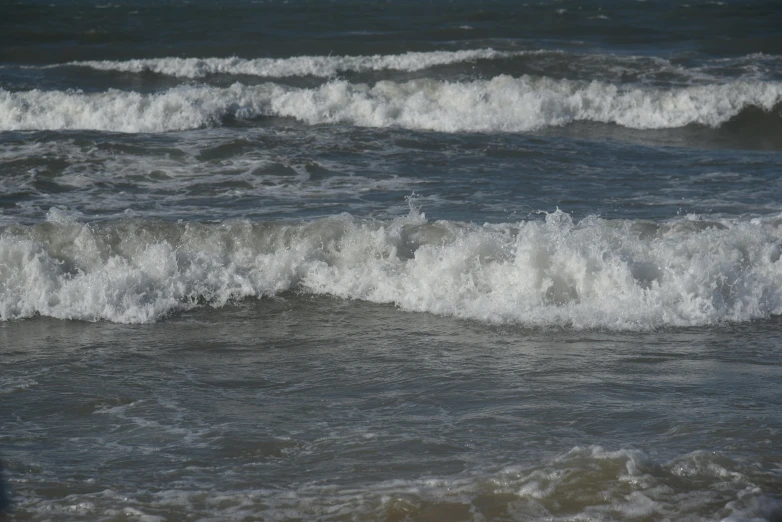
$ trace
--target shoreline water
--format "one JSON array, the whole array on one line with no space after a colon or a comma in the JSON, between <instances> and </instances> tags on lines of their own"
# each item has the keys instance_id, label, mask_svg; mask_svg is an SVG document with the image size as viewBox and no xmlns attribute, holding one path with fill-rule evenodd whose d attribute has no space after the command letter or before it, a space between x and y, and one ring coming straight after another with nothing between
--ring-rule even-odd
<instances>
[{"instance_id":1,"label":"shoreline water","mask_svg":"<svg viewBox=\"0 0 782 522\"><path fill-rule=\"evenodd\" d=\"M778 320L713 328L670 329L649 333L501 327L397 310L392 306L292 295L246 302L216 310L206 307L149 325L74 322L42 318L2 324L7 367L13 370L2 387L15 405L16 419L9 424L16 449L8 462L21 513L48 511L67 517L103 517L114 512L172 519L183 517L260 516L266 518L330 518L329 513L375 518L450 516L460 521L479 513L500 519L515 509L517 516L561 517L575 509L600 517L685 515L706 518L771 516L779 510L778 438ZM68 494L63 499L41 497L41 487ZM23 448L39 447L34 456ZM687 497L688 510L678 512Z\"/></svg>"}]
</instances>

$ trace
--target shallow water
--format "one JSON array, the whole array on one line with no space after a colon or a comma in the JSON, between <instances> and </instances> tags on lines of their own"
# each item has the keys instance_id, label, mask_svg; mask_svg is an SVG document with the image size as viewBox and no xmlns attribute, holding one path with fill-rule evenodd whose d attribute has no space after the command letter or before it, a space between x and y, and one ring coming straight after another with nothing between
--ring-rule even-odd
<instances>
[{"instance_id":1,"label":"shallow water","mask_svg":"<svg viewBox=\"0 0 782 522\"><path fill-rule=\"evenodd\" d=\"M595 517L625 519L773 517L779 511L780 472L779 328L776 320L712 329L687 328L643 334L498 327L333 298L286 295L212 311L205 309L151 325L130 326L42 319L2 324L5 404L15 405L6 429L18 457L8 461L19 503L19 518L98 518L116 516L173 519L223 519L227 517L275 519L502 519Z\"/></svg>"}]
</instances>

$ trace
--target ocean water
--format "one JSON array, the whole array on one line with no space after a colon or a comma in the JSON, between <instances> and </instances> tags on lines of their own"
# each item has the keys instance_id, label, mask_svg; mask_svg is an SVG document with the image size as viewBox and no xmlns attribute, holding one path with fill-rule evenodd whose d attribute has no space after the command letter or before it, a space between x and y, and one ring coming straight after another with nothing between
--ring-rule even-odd
<instances>
[{"instance_id":1,"label":"ocean water","mask_svg":"<svg viewBox=\"0 0 782 522\"><path fill-rule=\"evenodd\" d=\"M9 0L0 5L0 454L16 520L275 521L782 520L782 4L764 0L552 1L140 0L112 2Z\"/></svg>"}]
</instances>

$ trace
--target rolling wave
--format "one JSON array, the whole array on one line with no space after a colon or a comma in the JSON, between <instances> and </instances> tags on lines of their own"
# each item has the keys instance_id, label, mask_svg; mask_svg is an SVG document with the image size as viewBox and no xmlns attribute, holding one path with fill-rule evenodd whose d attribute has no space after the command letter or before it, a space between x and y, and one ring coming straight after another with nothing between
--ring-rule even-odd
<instances>
[{"instance_id":1,"label":"rolling wave","mask_svg":"<svg viewBox=\"0 0 782 522\"><path fill-rule=\"evenodd\" d=\"M472 72L487 78L502 73L516 75L524 73L561 78L656 85L675 85L682 86L724 82L738 79L764 81L778 80L780 57L758 53L730 58L710 59L697 64L691 63L686 65L680 60L643 55L576 53L555 49L497 50L490 48L450 51L408 52L399 54L342 56L302 55L283 58L193 57L171 57L118 60L84 60L44 65L0 65L0 69L7 68L52 70L72 68L131 74L153 74L185 79L202 79L219 75L248 76L267 78L315 77L333 79L342 74L390 71L415 72L446 65L470 64Z\"/></svg>"},{"instance_id":2,"label":"rolling wave","mask_svg":"<svg viewBox=\"0 0 782 522\"><path fill-rule=\"evenodd\" d=\"M782 314L782 268L780 264L782 217L707 222L692 216L663 224L589 217L577 223L560 210L547 215L545 220L482 226L450 221L429 222L414 209L408 216L388 221L366 221L343 215L296 224L233 222L210 224L131 221L85 224L53 208L46 222L33 226L7 226L0 234L0 319L9 320L42 315L56 318L141 323L158 321L170 314L209 304L215 308L243 298L271 296L290 291L394 304L399 308L491 323L633 330L747 321Z\"/></svg>"},{"instance_id":3,"label":"rolling wave","mask_svg":"<svg viewBox=\"0 0 782 522\"><path fill-rule=\"evenodd\" d=\"M372 86L335 80L314 88L298 88L273 83L251 86L236 83L227 88L204 86L180 86L155 94L111 90L99 93L64 91L0 91L0 130L36 130L89 129L132 133L177 131L221 125L228 119L250 119L267 116L292 118L308 124L343 124L378 128L389 127L446 132L524 132L581 121L608 123L634 129L662 129L697 125L719 127L749 109L758 109L778 118L782 94L782 83L754 81L666 89L651 87L630 87L595 81L585 82L526 76L518 78L501 75L487 81L447 82L426 79L400 83L384 80Z\"/></svg>"},{"instance_id":4,"label":"rolling wave","mask_svg":"<svg viewBox=\"0 0 782 522\"><path fill-rule=\"evenodd\" d=\"M217 74L243 75L280 78L294 76L311 76L329 78L345 72L357 72L391 70L414 72L436 66L487 59L505 58L536 51L503 52L490 49L452 51L410 52L394 55L348 56L299 56L275 59L269 58L245 59L236 57L226 58L178 58L174 57L147 59L137 59L122 61L77 61L64 64L68 66L85 67L97 70L136 73L149 72L183 78L195 79Z\"/></svg>"}]
</instances>

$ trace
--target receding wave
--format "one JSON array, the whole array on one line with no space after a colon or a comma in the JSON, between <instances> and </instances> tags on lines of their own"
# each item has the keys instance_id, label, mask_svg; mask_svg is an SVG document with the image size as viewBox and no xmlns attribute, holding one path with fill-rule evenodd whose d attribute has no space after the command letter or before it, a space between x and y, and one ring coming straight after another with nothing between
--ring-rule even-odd
<instances>
[{"instance_id":1,"label":"receding wave","mask_svg":"<svg viewBox=\"0 0 782 522\"><path fill-rule=\"evenodd\" d=\"M218 307L243 298L271 296L290 291L393 304L406 311L425 312L492 323L629 330L747 321L782 314L782 272L780 264L782 217L709 222L689 217L663 224L590 218L577 223L560 210L547 215L545 220L481 226L451 221L428 222L419 212L389 221L366 221L343 215L297 224L234 222L211 224L135 221L83 224L53 208L44 224L6 227L0 234L0 319L9 320L42 315L58 318L136 323L153 322L175 312L208 305Z\"/></svg>"},{"instance_id":2,"label":"receding wave","mask_svg":"<svg viewBox=\"0 0 782 522\"><path fill-rule=\"evenodd\" d=\"M523 52L505 52L488 49L453 51L411 52L395 55L348 56L299 56L275 59L269 58L245 59L236 57L228 58L180 58L172 57L149 59L135 59L123 61L81 61L71 62L65 65L91 68L98 70L137 73L150 72L178 77L195 79L217 74L244 75L278 78L296 76L332 77L340 73L388 70L395 70L412 72L436 66L486 59L495 59L515 56Z\"/></svg>"},{"instance_id":3,"label":"receding wave","mask_svg":"<svg viewBox=\"0 0 782 522\"><path fill-rule=\"evenodd\" d=\"M757 81L667 89L624 87L602 82L583 82L526 76L518 78L502 75L487 81L445 82L427 79L401 83L382 81L372 86L332 80L316 88L298 88L272 83L250 86L237 83L227 88L204 86L180 86L154 95L116 90L94 93L31 90L19 92L0 90L0 130L33 130L88 129L124 132L159 132L192 129L222 124L226 118L248 119L266 116L289 117L310 124L338 123L370 127L395 127L446 132L523 132L580 121L609 123L635 129L657 129L681 127L693 124L718 127L750 108L779 113L778 105L782 102L782 83Z\"/></svg>"},{"instance_id":4,"label":"receding wave","mask_svg":"<svg viewBox=\"0 0 782 522\"><path fill-rule=\"evenodd\" d=\"M290 488L261 488L227 489L218 484L210 492L219 502L205 503L203 490L179 481L167 488L87 491L78 494L78 504L62 506L62 501L20 497L20 507L35 512L78 514L80 519L104 519L124 510L143 520L160 520L160 514L186 512L220 519L307 520L436 520L453 521L476 520L575 521L655 520L777 521L782 513L782 502L775 493L782 487L780 475L752 463L733 460L720 452L693 451L666 462L657 460L636 449L607 450L599 446L574 448L562 455L548 459L534 466L513 465L494 471L477 470L452 477L431 476L412 480L397 479L351 487L317 482L302 483Z\"/></svg>"}]
</instances>

